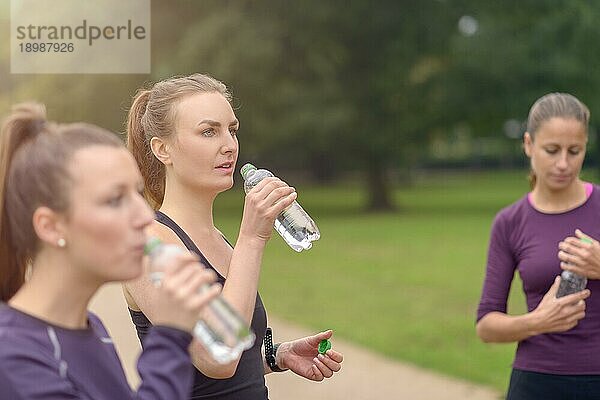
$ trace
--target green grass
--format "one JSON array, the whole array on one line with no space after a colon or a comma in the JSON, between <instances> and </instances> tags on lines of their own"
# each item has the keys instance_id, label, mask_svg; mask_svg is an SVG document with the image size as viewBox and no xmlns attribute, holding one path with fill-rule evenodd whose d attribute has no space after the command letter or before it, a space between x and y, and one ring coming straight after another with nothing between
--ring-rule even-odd
<instances>
[{"instance_id":1,"label":"green grass","mask_svg":"<svg viewBox=\"0 0 600 400\"><path fill-rule=\"evenodd\" d=\"M528 189L525 172L497 173L450 175L418 178L414 184L396 191L395 196L400 212L370 215L360 211L364 198L360 186L350 184L324 188L298 187L299 201L317 222L323 236L310 251L298 254L288 248L276 233L268 245L264 258L260 289L269 312L317 330L333 328L337 335L391 358L409 361L420 366L502 389L506 389L515 345L485 345L475 335L474 322L484 271L489 231L493 217L498 210L521 197ZM237 235L243 202L242 189L235 189L217 199L216 219L218 225L232 241ZM520 282L514 281L508 312L523 313L525 308Z\"/></svg>"}]
</instances>

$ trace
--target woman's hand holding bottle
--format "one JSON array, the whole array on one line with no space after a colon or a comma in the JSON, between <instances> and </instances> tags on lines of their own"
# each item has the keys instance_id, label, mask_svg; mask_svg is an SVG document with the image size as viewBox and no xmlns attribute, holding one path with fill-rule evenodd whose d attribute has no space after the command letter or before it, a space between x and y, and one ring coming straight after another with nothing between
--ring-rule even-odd
<instances>
[{"instance_id":1,"label":"woman's hand holding bottle","mask_svg":"<svg viewBox=\"0 0 600 400\"><path fill-rule=\"evenodd\" d=\"M556 299L556 294L560 284L560 277L556 277L554 283L542 299L538 306L530 313L532 334L536 335L538 334L567 331L576 326L579 321L585 317L585 299L589 297L591 293L588 289Z\"/></svg>"},{"instance_id":2,"label":"woman's hand holding bottle","mask_svg":"<svg viewBox=\"0 0 600 400\"><path fill-rule=\"evenodd\" d=\"M286 183L275 177L270 177L264 179L255 186L246 196L242 221L240 229L240 236L246 235L252 238L256 238L263 243L266 243L270 238L273 232L274 221L281 212L292 204L297 196L294 188L287 185Z\"/></svg>"},{"instance_id":3,"label":"woman's hand holding bottle","mask_svg":"<svg viewBox=\"0 0 600 400\"><path fill-rule=\"evenodd\" d=\"M590 279L600 279L600 243L578 229L575 232L576 237L568 237L559 243L559 249L558 256L561 261L561 269L572 272Z\"/></svg>"},{"instance_id":4,"label":"woman's hand holding bottle","mask_svg":"<svg viewBox=\"0 0 600 400\"><path fill-rule=\"evenodd\" d=\"M181 252L174 256L162 272L159 285L157 284L158 299L156 308L154 312L154 324L159 325L171 326L188 332L192 332L205 306L213 299L218 296L221 290L221 285L212 283L216 281L216 274L212 271L202 267L196 256L187 252ZM207 290L201 290L201 288L210 285Z\"/></svg>"}]
</instances>

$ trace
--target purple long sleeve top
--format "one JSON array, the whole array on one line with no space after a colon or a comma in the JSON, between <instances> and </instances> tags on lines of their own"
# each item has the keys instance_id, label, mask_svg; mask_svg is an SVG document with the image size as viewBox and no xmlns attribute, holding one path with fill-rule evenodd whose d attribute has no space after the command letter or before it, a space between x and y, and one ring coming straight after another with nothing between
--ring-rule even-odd
<instances>
[{"instance_id":1,"label":"purple long sleeve top","mask_svg":"<svg viewBox=\"0 0 600 400\"><path fill-rule=\"evenodd\" d=\"M555 214L549 214L538 211L531 205L526 196L497 214L492 226L485 279L477 315L477 321L490 312L496 311L506 313L508 296L515 271L520 274L526 299L528 312L535 309L551 286L556 276L561 274L558 244L566 237L573 236L576 228L600 240L600 189L594 185L594 189L584 204L569 211ZM592 294L586 301L586 316L571 330L560 333L550 333L533 336L518 343L513 368L536 372L570 375L600 374L600 280L588 280L588 287Z\"/></svg>"},{"instance_id":2,"label":"purple long sleeve top","mask_svg":"<svg viewBox=\"0 0 600 400\"><path fill-rule=\"evenodd\" d=\"M84 329L67 329L56 326L0 303L0 399L31 399L120 399L163 399L167 400L188 399L192 384L193 368L187 348L191 341L191 335L176 329L158 326L153 328L148 337L145 348L138 361L138 369L142 382L137 392L133 392L128 384L122 367L112 342L101 321L92 313L88 313L88 327Z\"/></svg>"}]
</instances>

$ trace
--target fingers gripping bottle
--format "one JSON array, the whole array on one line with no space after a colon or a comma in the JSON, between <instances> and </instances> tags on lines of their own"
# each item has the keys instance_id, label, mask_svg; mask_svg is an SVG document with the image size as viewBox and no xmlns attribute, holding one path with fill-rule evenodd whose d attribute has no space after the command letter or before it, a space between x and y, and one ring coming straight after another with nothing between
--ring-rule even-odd
<instances>
[{"instance_id":1,"label":"fingers gripping bottle","mask_svg":"<svg viewBox=\"0 0 600 400\"><path fill-rule=\"evenodd\" d=\"M194 328L193 335L218 363L225 364L237 359L243 351L251 347L255 340L255 336L241 316L230 306L220 294L204 307L199 319ZM150 238L145 247L145 253L149 258L150 277L155 285L160 284L165 267L169 265L174 256L188 250L176 245L162 243L158 238ZM204 292L211 286L206 284L199 289Z\"/></svg>"},{"instance_id":2,"label":"fingers gripping bottle","mask_svg":"<svg viewBox=\"0 0 600 400\"><path fill-rule=\"evenodd\" d=\"M290 247L298 252L312 248L312 242L320 239L320 233L315 223L296 200L291 205L279 214L274 223L275 230L279 233ZM247 163L241 169L241 174L245 182L244 187L246 194L263 179L274 176L270 171L263 169L257 169L254 165Z\"/></svg>"},{"instance_id":3,"label":"fingers gripping bottle","mask_svg":"<svg viewBox=\"0 0 600 400\"><path fill-rule=\"evenodd\" d=\"M584 290L587 284L587 279L586 277L567 270L563 270L561 274L561 280L557 292L556 297L558 298L574 293ZM590 239L584 237L579 240L588 243L592 243Z\"/></svg>"}]
</instances>

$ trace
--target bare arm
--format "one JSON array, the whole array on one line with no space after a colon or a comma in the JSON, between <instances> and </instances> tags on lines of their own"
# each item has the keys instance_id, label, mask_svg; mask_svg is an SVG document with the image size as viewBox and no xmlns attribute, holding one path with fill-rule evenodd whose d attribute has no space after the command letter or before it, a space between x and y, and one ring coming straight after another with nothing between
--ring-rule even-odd
<instances>
[{"instance_id":1,"label":"bare arm","mask_svg":"<svg viewBox=\"0 0 600 400\"><path fill-rule=\"evenodd\" d=\"M477 334L482 341L488 343L504 343L521 341L538 334L535 328L535 323L530 313L518 316L514 316L499 312L490 312L483 317L476 325Z\"/></svg>"},{"instance_id":2,"label":"bare arm","mask_svg":"<svg viewBox=\"0 0 600 400\"><path fill-rule=\"evenodd\" d=\"M152 323L156 325L157 319L157 312L161 307L161 301L158 295L158 290L152 283L148 276L147 265L144 265L145 271L142 277L125 283L123 289L128 306L135 310L141 310ZM198 341L193 340L189 347L190 355L194 366L205 375L215 379L223 379L231 376L237 366L237 361L230 364L224 365L216 363L204 348ZM149 235L158 237L162 241L166 243L177 243L178 239L175 234L166 229L155 221L149 229Z\"/></svg>"},{"instance_id":3,"label":"bare arm","mask_svg":"<svg viewBox=\"0 0 600 400\"><path fill-rule=\"evenodd\" d=\"M254 310L262 258L265 246L273 232L273 225L276 217L296 199L296 191L277 178L266 178L248 193L246 197L243 215L237 242L234 248L228 270L226 282L223 289L223 296L240 314L249 325L251 321Z\"/></svg>"},{"instance_id":4,"label":"bare arm","mask_svg":"<svg viewBox=\"0 0 600 400\"><path fill-rule=\"evenodd\" d=\"M259 183L246 197L243 218L237 243L233 251L222 294L232 307L237 310L245 321L250 325L254 310L261 264L264 248L272 233L274 221L277 215L292 203L296 197L295 190L277 178L267 178ZM144 278L129 282L125 285L126 297L132 308L141 310L153 322L154 311L157 307L155 289L148 279ZM193 341L190 347L191 357L197 369L207 376L216 379L230 378L235 372L239 362L239 358L228 364L219 364L214 361L207 352L197 341ZM155 222L150 228L150 235L156 236L166 243L181 243L172 231Z\"/></svg>"},{"instance_id":5,"label":"bare arm","mask_svg":"<svg viewBox=\"0 0 600 400\"><path fill-rule=\"evenodd\" d=\"M154 325L157 321L157 311L160 307L160 300L158 296L157 289L152 284L145 272L144 276L136 280L127 282L124 286L125 297L130 308L137 310L141 310ZM227 375L232 368L234 372L238 362L226 365L217 364L198 341L193 340L189 347L190 354L192 361L196 368L205 375L215 379L220 379L227 378Z\"/></svg>"}]
</instances>

